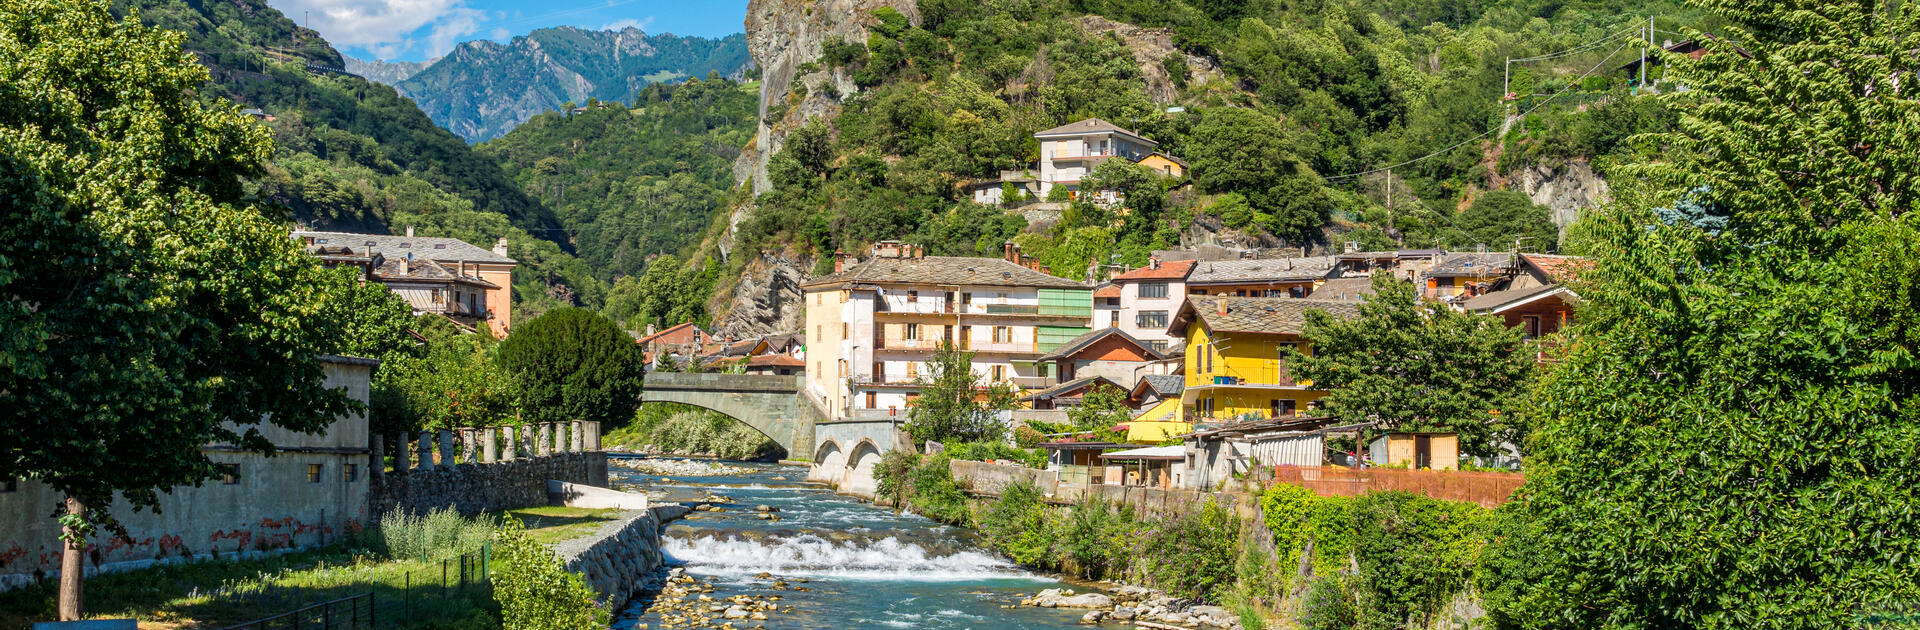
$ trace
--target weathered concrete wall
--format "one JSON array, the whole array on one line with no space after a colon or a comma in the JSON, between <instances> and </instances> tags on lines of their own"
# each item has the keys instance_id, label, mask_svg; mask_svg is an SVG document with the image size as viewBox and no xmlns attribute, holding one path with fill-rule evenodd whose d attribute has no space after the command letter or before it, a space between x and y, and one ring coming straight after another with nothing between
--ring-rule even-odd
<instances>
[{"instance_id":1,"label":"weathered concrete wall","mask_svg":"<svg viewBox=\"0 0 1920 630\"><path fill-rule=\"evenodd\" d=\"M372 486L371 509L376 518L398 508L411 512L425 512L451 507L466 515L498 510L544 505L548 504L548 480L602 487L607 486L607 465L605 452L553 454L485 464L458 464L427 469L415 469L402 474L390 472Z\"/></svg>"},{"instance_id":2,"label":"weathered concrete wall","mask_svg":"<svg viewBox=\"0 0 1920 630\"><path fill-rule=\"evenodd\" d=\"M624 512L619 520L604 524L592 535L554 544L554 549L567 570L580 574L601 597L601 602L614 612L622 609L633 595L647 588L654 572L665 564L661 549L661 530L664 524L685 514L687 510L684 506L670 505Z\"/></svg>"},{"instance_id":3,"label":"weathered concrete wall","mask_svg":"<svg viewBox=\"0 0 1920 630\"><path fill-rule=\"evenodd\" d=\"M1238 488L1217 492L1186 489L1166 489L1130 486L1066 483L1060 482L1056 472L1002 464L955 460L950 462L950 471L962 488L975 495L996 496L1008 485L1023 480L1036 486L1055 503L1066 504L1076 503L1089 496L1132 507L1137 514L1171 514L1203 506L1208 499L1231 508L1245 519L1259 516L1257 496Z\"/></svg>"},{"instance_id":4,"label":"weathered concrete wall","mask_svg":"<svg viewBox=\"0 0 1920 630\"><path fill-rule=\"evenodd\" d=\"M754 375L656 372L648 375L642 398L643 402L671 402L706 408L732 417L759 431L786 449L789 457L804 457L816 442L815 423L820 419L814 405L802 399L800 391L804 385L804 376Z\"/></svg>"},{"instance_id":5,"label":"weathered concrete wall","mask_svg":"<svg viewBox=\"0 0 1920 630\"><path fill-rule=\"evenodd\" d=\"M991 496L998 496L1005 487L1019 481L1024 481L1037 487L1045 495L1055 495L1058 491L1059 481L1057 472L1017 466L1002 465L976 461L950 460L950 470L955 479L971 492Z\"/></svg>"},{"instance_id":6,"label":"weathered concrete wall","mask_svg":"<svg viewBox=\"0 0 1920 630\"><path fill-rule=\"evenodd\" d=\"M131 540L93 539L86 573L136 569L154 564L213 556L257 555L266 551L322 545L356 530L369 522L367 421L362 414L340 418L322 434L302 434L266 425L258 428L281 451L273 457L224 445L209 445L202 450L211 462L233 466L234 479L215 478L197 486L181 486L159 495L159 509L135 512L123 501L117 501L108 509L126 527ZM58 523L52 516L64 497L35 480L23 480L10 492L0 479L0 591L30 583L38 576L57 577L61 552ZM372 360L328 356L323 359L327 387L342 389L354 400L367 401Z\"/></svg>"}]
</instances>

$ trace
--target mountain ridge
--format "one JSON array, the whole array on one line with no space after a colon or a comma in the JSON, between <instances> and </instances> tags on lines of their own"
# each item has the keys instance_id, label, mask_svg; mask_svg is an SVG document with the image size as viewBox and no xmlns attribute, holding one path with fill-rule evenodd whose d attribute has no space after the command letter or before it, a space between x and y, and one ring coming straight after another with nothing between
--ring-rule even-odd
<instances>
[{"instance_id":1,"label":"mountain ridge","mask_svg":"<svg viewBox=\"0 0 1920 630\"><path fill-rule=\"evenodd\" d=\"M651 35L632 27L611 31L562 26L535 30L504 43L484 39L463 42L438 61L394 84L395 89L410 98L437 124L472 143L495 139L539 113L560 110L570 103L580 107L593 100L629 101L647 84L715 74L724 78L740 79L752 64L743 33L719 38L686 37L669 34Z\"/></svg>"}]
</instances>

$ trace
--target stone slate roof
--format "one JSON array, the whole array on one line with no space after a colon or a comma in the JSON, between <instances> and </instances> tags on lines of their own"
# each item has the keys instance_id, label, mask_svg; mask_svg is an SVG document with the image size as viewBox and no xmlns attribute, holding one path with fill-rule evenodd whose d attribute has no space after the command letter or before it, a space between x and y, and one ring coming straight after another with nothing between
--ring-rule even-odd
<instances>
[{"instance_id":1,"label":"stone slate roof","mask_svg":"<svg viewBox=\"0 0 1920 630\"><path fill-rule=\"evenodd\" d=\"M1088 285L1027 268L999 258L951 257L928 256L921 258L898 258L874 257L842 272L819 277L801 285L803 289L861 284L931 284L1088 289Z\"/></svg>"},{"instance_id":2,"label":"stone slate roof","mask_svg":"<svg viewBox=\"0 0 1920 630\"><path fill-rule=\"evenodd\" d=\"M1426 277L1484 277L1499 274L1512 263L1512 253L1459 253L1447 256L1434 264L1426 273Z\"/></svg>"},{"instance_id":3,"label":"stone slate roof","mask_svg":"<svg viewBox=\"0 0 1920 630\"><path fill-rule=\"evenodd\" d=\"M1186 280L1190 285L1312 280L1324 277L1336 266L1336 258L1329 256L1298 258L1208 261L1197 262Z\"/></svg>"},{"instance_id":4,"label":"stone slate roof","mask_svg":"<svg viewBox=\"0 0 1920 630\"><path fill-rule=\"evenodd\" d=\"M1159 353L1154 351L1151 346L1116 327L1107 327L1080 335L1064 343L1038 359L1041 361L1056 360L1070 357L1081 350L1106 337L1116 335L1132 345L1150 360L1166 358Z\"/></svg>"},{"instance_id":5,"label":"stone slate roof","mask_svg":"<svg viewBox=\"0 0 1920 630\"><path fill-rule=\"evenodd\" d=\"M1044 400L1061 397L1071 397L1070 395L1082 390L1090 391L1099 382L1118 389L1118 384L1103 376L1098 375L1079 378L1023 396L1019 400L1026 401Z\"/></svg>"},{"instance_id":6,"label":"stone slate roof","mask_svg":"<svg viewBox=\"0 0 1920 630\"><path fill-rule=\"evenodd\" d=\"M1186 278L1195 266L1197 261L1187 260L1181 261L1163 261L1155 268L1151 266L1138 268L1113 277L1113 282L1152 280L1178 280Z\"/></svg>"},{"instance_id":7,"label":"stone slate roof","mask_svg":"<svg viewBox=\"0 0 1920 630\"><path fill-rule=\"evenodd\" d=\"M498 289L498 285L476 277L457 274L429 258L417 257L409 262L403 258L386 258L382 264L373 270L372 275L377 279L384 282L401 281L432 282L458 282L478 286L489 289ZM408 263L406 271L402 272L402 262Z\"/></svg>"},{"instance_id":8,"label":"stone slate roof","mask_svg":"<svg viewBox=\"0 0 1920 630\"><path fill-rule=\"evenodd\" d=\"M1170 374L1166 375L1148 375L1141 377L1141 383L1135 386L1137 390L1144 386L1150 388L1161 398L1170 398L1180 396L1184 390L1185 376L1178 374Z\"/></svg>"},{"instance_id":9,"label":"stone slate roof","mask_svg":"<svg viewBox=\"0 0 1920 630\"><path fill-rule=\"evenodd\" d=\"M1102 133L1117 133L1126 135L1157 147L1158 143L1136 133L1104 120L1097 118L1090 118L1035 133L1035 137L1080 135Z\"/></svg>"},{"instance_id":10,"label":"stone slate roof","mask_svg":"<svg viewBox=\"0 0 1920 630\"><path fill-rule=\"evenodd\" d=\"M1363 276L1330 279L1326 281L1312 291L1309 295L1310 299L1341 301L1360 301L1367 295L1371 295L1373 291L1370 277Z\"/></svg>"},{"instance_id":11,"label":"stone slate roof","mask_svg":"<svg viewBox=\"0 0 1920 630\"><path fill-rule=\"evenodd\" d=\"M1349 302L1277 297L1190 296L1170 324L1169 333L1184 336L1187 325L1196 317L1215 333L1224 332L1267 334L1302 334L1306 320L1306 311L1321 310L1340 318L1350 318L1358 316L1357 302Z\"/></svg>"},{"instance_id":12,"label":"stone slate roof","mask_svg":"<svg viewBox=\"0 0 1920 630\"><path fill-rule=\"evenodd\" d=\"M455 238L425 237L314 231L294 231L291 236L298 239L313 238L316 245L364 248L371 253L379 253L390 259L404 258L408 253L434 260L497 263L515 263L515 260Z\"/></svg>"},{"instance_id":13,"label":"stone slate roof","mask_svg":"<svg viewBox=\"0 0 1920 630\"><path fill-rule=\"evenodd\" d=\"M1519 289L1511 289L1486 293L1466 300L1459 306L1470 312L1488 312L1523 301L1564 290L1563 285L1551 284ZM1576 301L1569 290L1568 301Z\"/></svg>"}]
</instances>

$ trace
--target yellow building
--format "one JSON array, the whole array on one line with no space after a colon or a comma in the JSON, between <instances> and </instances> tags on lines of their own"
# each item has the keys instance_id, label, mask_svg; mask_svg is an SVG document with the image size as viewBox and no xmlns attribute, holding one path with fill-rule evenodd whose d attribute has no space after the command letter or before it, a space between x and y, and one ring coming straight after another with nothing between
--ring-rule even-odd
<instances>
[{"instance_id":1,"label":"yellow building","mask_svg":"<svg viewBox=\"0 0 1920 630\"><path fill-rule=\"evenodd\" d=\"M1320 310L1344 319L1358 315L1356 303L1287 298L1207 296L1191 295L1170 324L1170 334L1185 336L1185 385L1181 395L1180 422L1202 422L1301 415L1327 392L1312 388L1312 382L1293 379L1287 370L1285 349L1296 347L1310 354L1302 334L1308 310Z\"/></svg>"},{"instance_id":2,"label":"yellow building","mask_svg":"<svg viewBox=\"0 0 1920 630\"><path fill-rule=\"evenodd\" d=\"M1154 152L1136 161L1136 164L1146 167L1166 177L1181 178L1185 176L1187 171L1187 164L1182 160L1163 153Z\"/></svg>"}]
</instances>

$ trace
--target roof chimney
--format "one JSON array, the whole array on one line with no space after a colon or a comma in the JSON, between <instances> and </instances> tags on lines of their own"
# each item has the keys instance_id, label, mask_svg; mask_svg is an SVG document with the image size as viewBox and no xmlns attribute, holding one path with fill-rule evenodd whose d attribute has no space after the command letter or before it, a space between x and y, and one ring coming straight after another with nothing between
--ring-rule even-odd
<instances>
[{"instance_id":1,"label":"roof chimney","mask_svg":"<svg viewBox=\"0 0 1920 630\"><path fill-rule=\"evenodd\" d=\"M405 229L405 236L409 238L414 237L414 227L410 225Z\"/></svg>"},{"instance_id":2,"label":"roof chimney","mask_svg":"<svg viewBox=\"0 0 1920 630\"><path fill-rule=\"evenodd\" d=\"M1224 297L1215 299L1218 315L1222 316L1226 316L1229 312L1227 301Z\"/></svg>"},{"instance_id":3,"label":"roof chimney","mask_svg":"<svg viewBox=\"0 0 1920 630\"><path fill-rule=\"evenodd\" d=\"M498 239L493 247L492 251L497 255L504 257L508 257L509 248L507 239L503 236Z\"/></svg>"},{"instance_id":4,"label":"roof chimney","mask_svg":"<svg viewBox=\"0 0 1920 630\"><path fill-rule=\"evenodd\" d=\"M399 269L402 276L410 275L410 263L412 259L412 254L410 251L405 257L399 261Z\"/></svg>"},{"instance_id":5,"label":"roof chimney","mask_svg":"<svg viewBox=\"0 0 1920 630\"><path fill-rule=\"evenodd\" d=\"M1149 269L1153 269L1156 270L1160 268L1161 261L1157 255L1149 257Z\"/></svg>"},{"instance_id":6,"label":"roof chimney","mask_svg":"<svg viewBox=\"0 0 1920 630\"><path fill-rule=\"evenodd\" d=\"M845 255L843 250L837 250L834 253L834 273L840 273L845 271Z\"/></svg>"},{"instance_id":7,"label":"roof chimney","mask_svg":"<svg viewBox=\"0 0 1920 630\"><path fill-rule=\"evenodd\" d=\"M1018 256L1015 254L1017 246L1013 241L1008 240L1003 243L1003 258L1009 262L1017 264L1020 262Z\"/></svg>"},{"instance_id":8,"label":"roof chimney","mask_svg":"<svg viewBox=\"0 0 1920 630\"><path fill-rule=\"evenodd\" d=\"M653 323L648 323L646 330L646 336L650 337L656 334L656 325Z\"/></svg>"}]
</instances>

